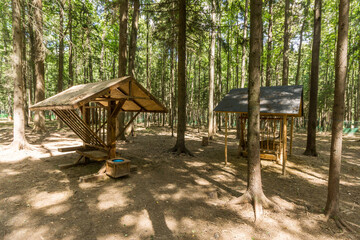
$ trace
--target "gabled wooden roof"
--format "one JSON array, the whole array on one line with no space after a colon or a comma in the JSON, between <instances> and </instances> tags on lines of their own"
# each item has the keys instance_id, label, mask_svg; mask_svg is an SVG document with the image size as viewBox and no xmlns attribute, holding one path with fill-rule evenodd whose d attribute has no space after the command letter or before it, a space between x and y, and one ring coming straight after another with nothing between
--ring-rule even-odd
<instances>
[{"instance_id":1,"label":"gabled wooden roof","mask_svg":"<svg viewBox=\"0 0 360 240\"><path fill-rule=\"evenodd\" d=\"M118 78L100 82L77 85L35 104L29 108L32 110L50 110L73 109L78 108L89 102L97 102L104 106L108 106L108 101L113 100L118 101L122 99L127 99L122 107L122 111L137 112L167 112L167 110L162 103L161 103L139 83L133 78L127 75L126 77Z\"/></svg>"},{"instance_id":2,"label":"gabled wooden roof","mask_svg":"<svg viewBox=\"0 0 360 240\"><path fill-rule=\"evenodd\" d=\"M270 87L260 87L260 113L263 115L278 115L303 116L303 86L274 86ZM248 88L240 88L238 89L232 89L219 103L214 110L216 112L247 113L248 111Z\"/></svg>"}]
</instances>

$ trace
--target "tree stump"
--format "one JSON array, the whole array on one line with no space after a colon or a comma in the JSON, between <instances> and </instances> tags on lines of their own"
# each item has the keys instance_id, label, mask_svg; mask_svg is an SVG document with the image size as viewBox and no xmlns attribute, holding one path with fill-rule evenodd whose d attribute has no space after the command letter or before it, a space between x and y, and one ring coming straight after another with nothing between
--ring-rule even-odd
<instances>
[{"instance_id":1,"label":"tree stump","mask_svg":"<svg viewBox=\"0 0 360 240\"><path fill-rule=\"evenodd\" d=\"M209 138L204 136L203 138L202 136L202 146L208 146L209 144Z\"/></svg>"}]
</instances>

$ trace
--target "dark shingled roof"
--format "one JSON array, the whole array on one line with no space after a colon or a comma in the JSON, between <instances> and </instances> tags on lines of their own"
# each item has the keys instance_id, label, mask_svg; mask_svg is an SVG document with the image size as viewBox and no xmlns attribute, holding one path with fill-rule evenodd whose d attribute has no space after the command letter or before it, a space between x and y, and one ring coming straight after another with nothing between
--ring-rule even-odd
<instances>
[{"instance_id":1,"label":"dark shingled roof","mask_svg":"<svg viewBox=\"0 0 360 240\"><path fill-rule=\"evenodd\" d=\"M260 92L260 113L264 114L279 115L285 115L302 116L303 110L303 86L273 86L271 87L261 87ZM219 103L214 110L216 112L223 112L244 113L248 112L248 88L240 88L238 89L232 89Z\"/></svg>"}]
</instances>

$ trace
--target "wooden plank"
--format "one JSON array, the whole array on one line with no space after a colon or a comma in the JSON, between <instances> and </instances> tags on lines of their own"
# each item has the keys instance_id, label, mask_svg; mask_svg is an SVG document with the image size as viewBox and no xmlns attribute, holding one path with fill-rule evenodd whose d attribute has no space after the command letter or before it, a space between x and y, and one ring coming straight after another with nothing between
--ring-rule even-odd
<instances>
[{"instance_id":1,"label":"wooden plank","mask_svg":"<svg viewBox=\"0 0 360 240\"><path fill-rule=\"evenodd\" d=\"M282 171L282 175L286 175L286 170L287 154L287 118L288 117L284 116L283 121L283 160Z\"/></svg>"},{"instance_id":2,"label":"wooden plank","mask_svg":"<svg viewBox=\"0 0 360 240\"><path fill-rule=\"evenodd\" d=\"M112 114L113 112L116 108L116 103L115 101L111 101L110 103L109 101L109 107L107 115L107 123L108 121L107 128L107 145L109 149L108 156L108 158L114 158L116 154L116 114L114 117Z\"/></svg>"},{"instance_id":3,"label":"wooden plank","mask_svg":"<svg viewBox=\"0 0 360 240\"><path fill-rule=\"evenodd\" d=\"M291 118L291 123L290 138L290 155L292 155L292 151L293 139L293 128L294 120L292 116Z\"/></svg>"},{"instance_id":4,"label":"wooden plank","mask_svg":"<svg viewBox=\"0 0 360 240\"><path fill-rule=\"evenodd\" d=\"M107 159L108 159L108 153L103 151L97 150L92 150L86 151L76 150L76 154L77 153L85 157L87 157L93 160L98 161L103 161Z\"/></svg>"},{"instance_id":5,"label":"wooden plank","mask_svg":"<svg viewBox=\"0 0 360 240\"><path fill-rule=\"evenodd\" d=\"M80 146L76 146L68 147L58 148L58 151L61 152L67 152L79 150L84 149L84 146L82 145L78 145Z\"/></svg>"},{"instance_id":6,"label":"wooden plank","mask_svg":"<svg viewBox=\"0 0 360 240\"><path fill-rule=\"evenodd\" d=\"M95 174L83 176L79 178L79 182L82 182L86 183L91 182L95 182L102 181L110 179L111 178L104 173L100 174Z\"/></svg>"},{"instance_id":7,"label":"wooden plank","mask_svg":"<svg viewBox=\"0 0 360 240\"><path fill-rule=\"evenodd\" d=\"M227 137L228 131L227 127L228 121L228 113L225 113L225 165L227 165Z\"/></svg>"}]
</instances>

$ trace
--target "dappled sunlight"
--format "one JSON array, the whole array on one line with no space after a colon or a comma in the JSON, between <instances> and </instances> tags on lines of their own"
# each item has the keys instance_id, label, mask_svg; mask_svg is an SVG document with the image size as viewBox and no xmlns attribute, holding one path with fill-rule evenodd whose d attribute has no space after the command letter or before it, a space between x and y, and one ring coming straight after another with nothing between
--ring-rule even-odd
<instances>
[{"instance_id":1,"label":"dappled sunlight","mask_svg":"<svg viewBox=\"0 0 360 240\"><path fill-rule=\"evenodd\" d=\"M36 209L46 208L55 205L62 203L68 200L72 195L71 191L53 192L54 193L44 192L36 192L36 191L29 194L28 201L27 201L30 205L32 207Z\"/></svg>"},{"instance_id":2,"label":"dappled sunlight","mask_svg":"<svg viewBox=\"0 0 360 240\"><path fill-rule=\"evenodd\" d=\"M329 156L326 149L320 149L321 155L317 158L310 158L302 155L305 135L295 136L301 140L294 142L293 155L288 158L287 177L281 177L281 165L271 161L262 161L262 183L266 196L281 207L280 211L264 208L264 217L260 224L255 225L253 207L249 204L231 206L226 204L232 198L241 196L245 191L247 171L246 159L237 157L237 143L234 129L230 130L228 150L229 163L224 167L224 132L219 132L207 147L201 146L201 137L207 134L203 128L199 134L196 129L189 128L186 138L188 147L197 157L181 156L166 152L172 147L176 140L166 128L156 127L138 131L136 137L130 137L128 142L118 140L117 145L123 157L128 159L138 168L137 173L132 173L127 177L87 183L78 181L79 177L97 172L103 163L98 162L59 170L58 165L75 161L79 156L75 153L63 153L56 151L60 147L81 145L80 141L66 129L51 132L40 140L38 135L35 146L39 151L27 152L27 157L18 162L0 162L0 183L4 189L0 194L0 238L7 239L60 239L64 240L81 239L132 239L136 240L151 239L227 239L317 239L321 240L338 239L340 235L334 235L332 223L327 223L320 220L322 209L325 205ZM347 148L345 143L341 183L341 213L352 227L360 229L358 217L360 213L359 196L359 163L356 157L359 149L355 147ZM328 136L324 135L321 144L323 148L327 148ZM351 141L351 145L360 146L358 142Z\"/></svg>"},{"instance_id":3,"label":"dappled sunlight","mask_svg":"<svg viewBox=\"0 0 360 240\"><path fill-rule=\"evenodd\" d=\"M27 227L17 228L16 231L13 231L5 236L4 239L5 240L24 239L46 239L46 237L48 234L50 227L46 226L39 226L35 228Z\"/></svg>"},{"instance_id":4,"label":"dappled sunlight","mask_svg":"<svg viewBox=\"0 0 360 240\"><path fill-rule=\"evenodd\" d=\"M136 213L130 214L124 215L126 216L121 217L119 221L120 225L133 227L134 231L134 233L136 233L143 236L144 237L149 237L154 234L152 223L149 216L148 211L144 210L141 211Z\"/></svg>"},{"instance_id":5,"label":"dappled sunlight","mask_svg":"<svg viewBox=\"0 0 360 240\"><path fill-rule=\"evenodd\" d=\"M126 187L119 188L111 187L108 187L104 188L102 193L98 196L97 200L98 202L96 206L99 210L106 210L112 208L122 208L127 206L132 202L129 198L127 193L132 190L130 188Z\"/></svg>"}]
</instances>

